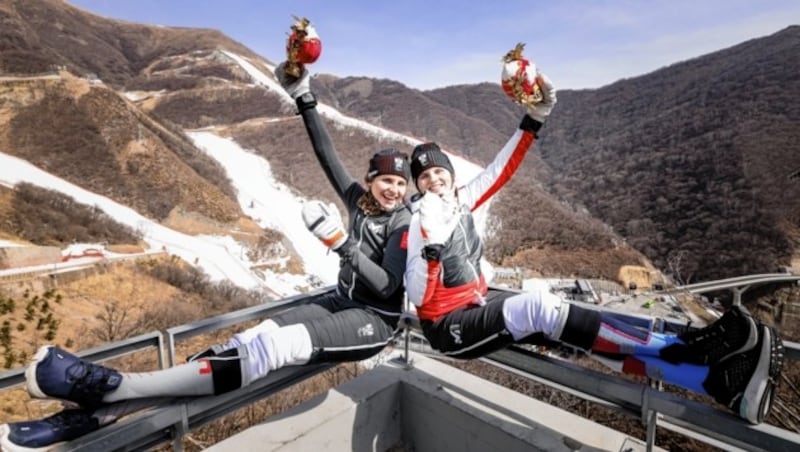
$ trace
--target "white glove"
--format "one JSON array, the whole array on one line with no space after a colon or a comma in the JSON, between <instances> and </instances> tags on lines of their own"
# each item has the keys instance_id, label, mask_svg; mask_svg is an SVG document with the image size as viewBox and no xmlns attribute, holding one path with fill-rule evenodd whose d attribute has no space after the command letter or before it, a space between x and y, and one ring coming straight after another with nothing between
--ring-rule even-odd
<instances>
[{"instance_id":1,"label":"white glove","mask_svg":"<svg viewBox=\"0 0 800 452\"><path fill-rule=\"evenodd\" d=\"M540 72L537 72L539 80L541 81L540 86L542 92L543 98L542 102L527 107L528 109L529 115L533 118L543 123L548 115L550 114L557 101L557 91L551 80L544 74Z\"/></svg>"},{"instance_id":2,"label":"white glove","mask_svg":"<svg viewBox=\"0 0 800 452\"><path fill-rule=\"evenodd\" d=\"M282 62L275 70L275 77L290 97L296 99L310 91L310 75L307 69L303 68L301 76L298 78L293 77L285 73L284 68L287 62Z\"/></svg>"},{"instance_id":3,"label":"white glove","mask_svg":"<svg viewBox=\"0 0 800 452\"><path fill-rule=\"evenodd\" d=\"M422 198L419 209L420 217L420 224L422 229L425 245L444 245L452 234L460 219L460 214L458 204L454 196L451 194L444 197L433 193L427 193Z\"/></svg>"},{"instance_id":4,"label":"white glove","mask_svg":"<svg viewBox=\"0 0 800 452\"><path fill-rule=\"evenodd\" d=\"M319 201L315 200L304 204L302 211L302 217L307 228L325 245L335 251L341 247L347 242L348 234L344 226L338 209L331 203L328 207Z\"/></svg>"}]
</instances>

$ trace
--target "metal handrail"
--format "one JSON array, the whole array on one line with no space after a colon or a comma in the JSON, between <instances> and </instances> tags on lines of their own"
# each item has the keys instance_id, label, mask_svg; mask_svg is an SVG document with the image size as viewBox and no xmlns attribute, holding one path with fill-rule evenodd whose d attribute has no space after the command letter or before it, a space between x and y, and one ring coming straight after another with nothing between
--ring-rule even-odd
<instances>
[{"instance_id":1,"label":"metal handrail","mask_svg":"<svg viewBox=\"0 0 800 452\"><path fill-rule=\"evenodd\" d=\"M481 359L522 376L586 399L600 400L624 413L640 419L652 410L659 416L658 425L670 429L672 423L698 433L697 439L711 438L729 445L750 450L788 451L797 450L800 445L800 435L768 424L750 425L731 414L716 409L707 404L694 401L649 387L618 376L606 374L565 361L549 357L516 346L512 346Z\"/></svg>"},{"instance_id":2,"label":"metal handrail","mask_svg":"<svg viewBox=\"0 0 800 452\"><path fill-rule=\"evenodd\" d=\"M657 425L708 442L714 442L747 449L780 450L796 450L800 442L800 435L769 425L752 426L726 412L636 383L619 376L603 374L566 361L547 357L518 346L512 346L481 359L491 364L586 399L600 403L641 419L651 419L653 436ZM66 448L97 446L104 450L148 448L172 440L174 449L181 450L180 437L187 431L318 373L333 365L288 367L270 374L267 378L228 394L218 396L176 400L170 404L163 404L128 417L117 423L69 443ZM165 333L170 363L174 362L174 346L177 341L272 314L307 301L312 297L333 290L330 286L314 292L285 299L279 302L251 307L168 329ZM77 352L79 356L91 361L100 361L122 356L154 346L158 348L161 368L165 363L163 333L155 332ZM0 389L21 383L24 378L22 368L0 373ZM666 322L646 322L646 316L616 312L616 315L640 322L643 327L662 329ZM416 329L407 327L405 335L398 337L407 350L412 338L425 341ZM800 343L785 342L787 359L800 359ZM428 348L422 352L437 354ZM648 427L648 445L652 438Z\"/></svg>"},{"instance_id":3,"label":"metal handrail","mask_svg":"<svg viewBox=\"0 0 800 452\"><path fill-rule=\"evenodd\" d=\"M134 414L106 427L78 438L54 450L63 451L96 450L108 451L125 450L147 450L171 441L176 452L182 450L181 440L184 435L218 418L296 384L331 368L335 364L319 364L321 365L297 366L280 369L246 387L227 393L215 396L174 399Z\"/></svg>"},{"instance_id":4,"label":"metal handrail","mask_svg":"<svg viewBox=\"0 0 800 452\"><path fill-rule=\"evenodd\" d=\"M136 352L152 348L156 349L158 353L159 363L160 368L164 369L165 363L165 359L162 334L158 331L147 333L116 342L104 344L96 347L77 352L76 355L89 361L98 362L120 357ZM9 388L23 383L25 367L21 367L0 373L0 390Z\"/></svg>"},{"instance_id":5,"label":"metal handrail","mask_svg":"<svg viewBox=\"0 0 800 452\"><path fill-rule=\"evenodd\" d=\"M175 346L176 342L251 320L265 318L276 313L295 306L303 304L312 298L333 291L334 287L330 286L307 293L286 298L282 300L258 305L223 314L167 329L165 334L170 365L174 366L176 362L175 355Z\"/></svg>"}]
</instances>

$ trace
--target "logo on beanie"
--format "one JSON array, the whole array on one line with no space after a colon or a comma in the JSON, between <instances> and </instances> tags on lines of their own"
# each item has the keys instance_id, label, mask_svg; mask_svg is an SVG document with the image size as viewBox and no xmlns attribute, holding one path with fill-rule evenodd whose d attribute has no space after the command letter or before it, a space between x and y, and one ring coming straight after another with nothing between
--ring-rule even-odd
<instances>
[{"instance_id":1,"label":"logo on beanie","mask_svg":"<svg viewBox=\"0 0 800 452\"><path fill-rule=\"evenodd\" d=\"M401 177L407 181L410 176L410 169L406 155L392 148L382 150L374 154L370 160L366 179L370 180L379 175L395 175Z\"/></svg>"},{"instance_id":2,"label":"logo on beanie","mask_svg":"<svg viewBox=\"0 0 800 452\"><path fill-rule=\"evenodd\" d=\"M417 145L412 152L411 173L415 181L423 172L432 167L441 167L454 174L453 166L448 157L440 148L436 143L430 142Z\"/></svg>"},{"instance_id":3,"label":"logo on beanie","mask_svg":"<svg viewBox=\"0 0 800 452\"><path fill-rule=\"evenodd\" d=\"M394 160L394 172L397 173L401 173L401 174L405 172L405 159L404 159L400 157L395 157Z\"/></svg>"}]
</instances>

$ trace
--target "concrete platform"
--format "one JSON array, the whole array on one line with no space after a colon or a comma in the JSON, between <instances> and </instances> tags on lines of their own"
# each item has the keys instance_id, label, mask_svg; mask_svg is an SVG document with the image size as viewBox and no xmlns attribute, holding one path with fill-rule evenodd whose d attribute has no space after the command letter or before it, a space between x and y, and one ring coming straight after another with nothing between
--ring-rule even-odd
<instances>
[{"instance_id":1,"label":"concrete platform","mask_svg":"<svg viewBox=\"0 0 800 452\"><path fill-rule=\"evenodd\" d=\"M208 448L209 451L394 451L464 451L642 451L646 449L642 441L555 407L479 378L418 354L412 354L412 367L407 368L399 359L380 365L363 375L283 413Z\"/></svg>"}]
</instances>

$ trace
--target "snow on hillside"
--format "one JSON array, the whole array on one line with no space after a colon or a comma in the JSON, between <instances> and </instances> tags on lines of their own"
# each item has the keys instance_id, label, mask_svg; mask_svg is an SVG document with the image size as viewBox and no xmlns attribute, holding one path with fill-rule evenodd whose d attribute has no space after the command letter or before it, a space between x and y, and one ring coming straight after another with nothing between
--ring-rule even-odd
<instances>
[{"instance_id":1,"label":"snow on hillside","mask_svg":"<svg viewBox=\"0 0 800 452\"><path fill-rule=\"evenodd\" d=\"M306 271L317 276L327 284L335 284L338 271L338 256L334 253L329 253L327 248L307 230L302 220L301 211L304 199L295 195L289 187L276 181L272 174L269 162L265 159L243 149L232 139L222 137L206 131L196 131L187 133L197 146L220 163L227 173L238 193L238 201L243 211L261 226L279 231L287 237L303 260Z\"/></svg>"},{"instance_id":2,"label":"snow on hillside","mask_svg":"<svg viewBox=\"0 0 800 452\"><path fill-rule=\"evenodd\" d=\"M0 184L11 187L21 182L26 182L65 194L78 202L91 206L95 206L117 221L141 232L144 239L152 249L163 250L203 269L213 281L227 280L241 287L251 289L266 288L285 296L296 294L299 287L308 287L306 277L292 275L265 273L262 277L250 270L251 264L241 244L227 236L191 236L169 229L125 206L45 172L25 161L4 153L0 152Z\"/></svg>"},{"instance_id":3,"label":"snow on hillside","mask_svg":"<svg viewBox=\"0 0 800 452\"><path fill-rule=\"evenodd\" d=\"M376 142L380 139L394 140L409 144L408 153L415 146L422 143L422 141L345 115L333 108L320 102L317 107L320 113L338 127L346 127L358 129L376 138ZM267 89L278 94L283 102L290 108L294 108L295 102L286 92L274 78L275 66L260 60L260 62L268 73L261 70L244 58L232 52L224 51L226 55L238 64L251 76L253 80ZM470 180L478 174L483 168L445 149L455 169L455 184L460 185ZM482 235L485 231L491 199L473 213L477 227ZM488 279L491 280L492 266L484 259L482 264Z\"/></svg>"},{"instance_id":4,"label":"snow on hillside","mask_svg":"<svg viewBox=\"0 0 800 452\"><path fill-rule=\"evenodd\" d=\"M252 289L266 286L265 282L249 270L249 263L237 255L232 254L227 247L233 244L231 238L205 236L197 237L186 235L160 225L125 206L75 185L42 170L19 158L0 152L0 183L11 188L21 182L26 182L70 196L78 202L91 206L96 206L117 221L143 233L145 241L154 249L163 249L191 263L196 263L214 280L227 279L239 286Z\"/></svg>"},{"instance_id":5,"label":"snow on hillside","mask_svg":"<svg viewBox=\"0 0 800 452\"><path fill-rule=\"evenodd\" d=\"M408 153L415 146L422 143L422 141L369 123L365 121L350 117L327 105L320 103L317 108L320 114L324 116L340 127L348 127L361 130L377 139L395 140L409 144ZM259 69L244 58L234 53L225 51L224 53L238 64L258 83L279 95L284 103L293 108L295 104L294 100L290 97L275 79L273 74L276 67L265 62L261 62L269 74ZM456 173L455 184L459 185L470 180L484 168L446 150L453 164ZM480 231L484 231L486 222L487 213L491 200L476 211L476 224Z\"/></svg>"},{"instance_id":6,"label":"snow on hillside","mask_svg":"<svg viewBox=\"0 0 800 452\"><path fill-rule=\"evenodd\" d=\"M255 263L249 261L245 247L229 236L190 236L165 227L125 206L45 172L25 161L0 152L0 184L11 187L22 181L65 194L82 203L97 207L117 221L141 232L152 250L164 250L200 267L214 280L227 280L243 288L267 288L283 296L293 295L308 287L311 274L326 284L335 284L338 271L338 257L327 250L304 226L300 212L304 199L274 178L267 160L242 148L232 139L220 137L209 130L187 132L195 144L224 167L238 194L238 201L242 210L262 227L277 230L286 236L303 261L307 275L296 275L250 270ZM318 111L338 126L358 129L378 139L385 138L409 144L409 149L422 141L347 116L326 105L319 104ZM262 62L267 72L262 71L240 56L229 52L224 52L233 60L243 67L255 81L271 91L278 93L286 104L293 107L294 103L272 76L273 66ZM482 169L478 166L448 151L456 171L456 182L467 181ZM478 227L483 231L489 202L477 212Z\"/></svg>"}]
</instances>

